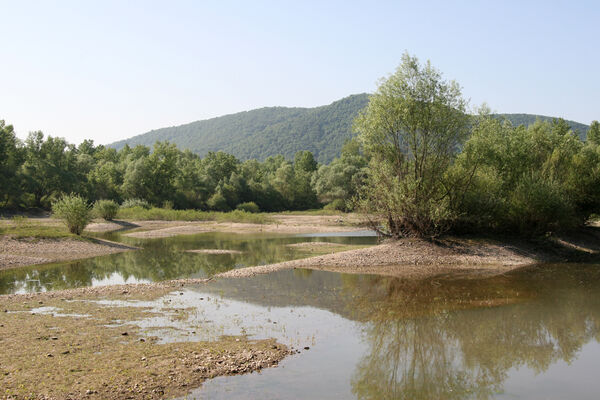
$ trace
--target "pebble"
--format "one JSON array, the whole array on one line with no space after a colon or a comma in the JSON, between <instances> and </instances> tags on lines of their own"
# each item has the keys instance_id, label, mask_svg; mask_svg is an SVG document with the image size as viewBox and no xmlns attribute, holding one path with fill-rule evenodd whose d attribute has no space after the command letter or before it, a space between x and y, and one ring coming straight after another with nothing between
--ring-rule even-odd
<instances>
[{"instance_id":1,"label":"pebble","mask_svg":"<svg viewBox=\"0 0 600 400\"><path fill-rule=\"evenodd\" d=\"M304 348L305 350L309 350L311 348L309 346L305 346Z\"/></svg>"}]
</instances>

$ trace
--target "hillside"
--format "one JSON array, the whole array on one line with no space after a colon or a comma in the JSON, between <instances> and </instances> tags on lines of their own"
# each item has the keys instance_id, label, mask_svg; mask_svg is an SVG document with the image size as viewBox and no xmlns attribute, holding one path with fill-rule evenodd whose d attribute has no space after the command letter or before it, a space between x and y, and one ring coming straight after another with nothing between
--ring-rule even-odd
<instances>
[{"instance_id":1,"label":"hillside","mask_svg":"<svg viewBox=\"0 0 600 400\"><path fill-rule=\"evenodd\" d=\"M261 160L273 155L282 154L291 160L296 152L302 150L311 150L319 163L328 163L339 154L344 141L352 137L352 122L356 115L368 102L368 94L359 94L346 97L329 105L311 108L268 107L190 123L178 126L159 129L108 145L120 149L127 143L131 146L140 144L151 146L157 141L170 141L182 149L188 149L202 156L208 152L221 150L234 155L242 160L254 158ZM505 118L515 125L530 125L538 119L551 121L553 117L528 114L496 114L497 117ZM588 126L574 121L567 121L570 125L581 137L585 137Z\"/></svg>"},{"instance_id":2,"label":"hillside","mask_svg":"<svg viewBox=\"0 0 600 400\"><path fill-rule=\"evenodd\" d=\"M141 144L151 146L158 140L162 141L167 140L176 144L183 149L188 149L202 156L208 152L221 150L230 153L243 160L254 158L262 160L272 155L282 154L290 160L298 150L310 150L320 163L328 163L338 155L344 142L352 136L352 122L359 110L365 107L368 101L368 94L358 94L341 99L329 105L311 108L268 107L224 116L177 126L159 129L108 145L119 149L126 144L133 145Z\"/></svg>"},{"instance_id":3,"label":"hillside","mask_svg":"<svg viewBox=\"0 0 600 400\"><path fill-rule=\"evenodd\" d=\"M514 126L523 125L527 126L532 124L538 119L542 121L546 121L550 122L556 118L547 116L530 114L496 114L495 116L500 118L504 118L510 121ZM566 120L566 121L574 132L576 133L584 140L586 136L589 126L575 121Z\"/></svg>"}]
</instances>

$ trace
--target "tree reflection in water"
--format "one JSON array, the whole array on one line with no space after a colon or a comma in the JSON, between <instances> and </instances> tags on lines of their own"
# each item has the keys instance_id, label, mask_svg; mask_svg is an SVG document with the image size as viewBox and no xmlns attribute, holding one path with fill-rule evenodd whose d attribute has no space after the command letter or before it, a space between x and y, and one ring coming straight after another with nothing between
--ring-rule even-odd
<instances>
[{"instance_id":1,"label":"tree reflection in water","mask_svg":"<svg viewBox=\"0 0 600 400\"><path fill-rule=\"evenodd\" d=\"M427 280L418 282L395 279L373 277L369 279L345 278L345 289L354 294L352 306L355 317L366 322L365 339L371 348L357 366L352 381L352 392L360 399L439 399L490 398L501 390L511 368L525 366L537 372L543 372L553 363L563 360L569 363L577 358L577 353L587 341L600 339L600 300L597 295L600 288L600 278L597 266L556 265L520 270L505 276L476 280Z\"/></svg>"}]
</instances>

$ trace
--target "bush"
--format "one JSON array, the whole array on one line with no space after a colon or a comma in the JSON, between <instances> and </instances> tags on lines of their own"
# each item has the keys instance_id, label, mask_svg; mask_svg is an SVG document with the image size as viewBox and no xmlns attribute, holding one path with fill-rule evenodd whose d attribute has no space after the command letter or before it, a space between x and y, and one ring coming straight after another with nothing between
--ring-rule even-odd
<instances>
[{"instance_id":1,"label":"bush","mask_svg":"<svg viewBox=\"0 0 600 400\"><path fill-rule=\"evenodd\" d=\"M135 198L131 199L127 199L121 204L121 208L127 208L140 207L148 210L152 207L150 205L146 200Z\"/></svg>"},{"instance_id":2,"label":"bush","mask_svg":"<svg viewBox=\"0 0 600 400\"><path fill-rule=\"evenodd\" d=\"M218 211L228 211L231 209L230 208L225 197L219 192L218 192L211 196L207 202L207 204L211 210Z\"/></svg>"},{"instance_id":3,"label":"bush","mask_svg":"<svg viewBox=\"0 0 600 400\"><path fill-rule=\"evenodd\" d=\"M246 202L240 204L235 208L238 210L252 213L256 213L260 212L260 210L257 204L253 202Z\"/></svg>"},{"instance_id":4,"label":"bush","mask_svg":"<svg viewBox=\"0 0 600 400\"><path fill-rule=\"evenodd\" d=\"M112 220L116 216L119 209L119 205L115 201L111 200L98 200L94 205L93 209L93 213L98 217L100 217L108 221Z\"/></svg>"},{"instance_id":5,"label":"bush","mask_svg":"<svg viewBox=\"0 0 600 400\"><path fill-rule=\"evenodd\" d=\"M346 203L344 200L340 199L336 199L324 206L324 210L332 210L345 211L347 210Z\"/></svg>"},{"instance_id":6,"label":"bush","mask_svg":"<svg viewBox=\"0 0 600 400\"><path fill-rule=\"evenodd\" d=\"M72 194L70 195L65 195L52 203L52 210L55 216L64 220L65 223L70 232L75 234L80 235L91 219L91 212L86 200L82 196Z\"/></svg>"}]
</instances>

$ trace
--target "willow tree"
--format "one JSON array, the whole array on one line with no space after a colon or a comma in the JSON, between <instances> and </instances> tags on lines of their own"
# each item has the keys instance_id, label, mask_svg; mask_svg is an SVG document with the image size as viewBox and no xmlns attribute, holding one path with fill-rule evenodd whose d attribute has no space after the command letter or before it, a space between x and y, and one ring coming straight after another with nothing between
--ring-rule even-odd
<instances>
[{"instance_id":1,"label":"willow tree","mask_svg":"<svg viewBox=\"0 0 600 400\"><path fill-rule=\"evenodd\" d=\"M450 205L455 187L447 178L447 172L469 131L469 117L466 113L467 102L462 98L460 86L454 81L443 80L441 73L428 62L424 65L420 64L417 58L404 54L400 65L392 75L381 81L377 90L371 97L368 105L355 121L354 125L365 151L371 158L368 170L369 177L361 198L362 207L369 213L383 217L387 223L388 233L394 237L409 236L433 236L443 231L453 217Z\"/></svg>"}]
</instances>

